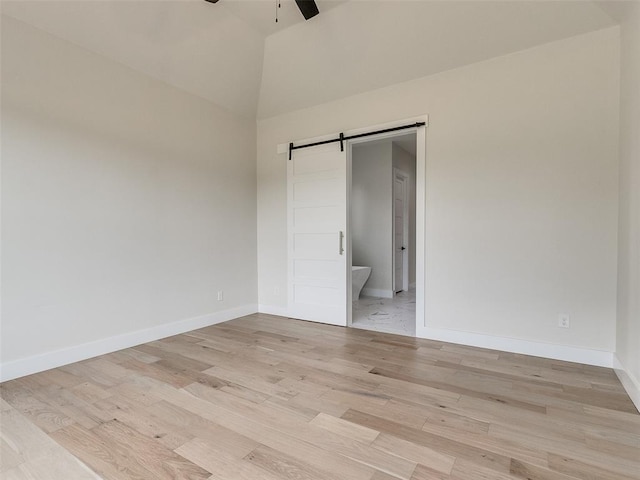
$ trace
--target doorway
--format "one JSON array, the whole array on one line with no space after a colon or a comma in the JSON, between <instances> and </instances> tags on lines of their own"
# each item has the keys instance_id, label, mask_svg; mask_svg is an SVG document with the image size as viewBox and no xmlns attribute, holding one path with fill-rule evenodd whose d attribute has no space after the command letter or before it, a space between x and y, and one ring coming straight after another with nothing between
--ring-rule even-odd
<instances>
[{"instance_id":1,"label":"doorway","mask_svg":"<svg viewBox=\"0 0 640 480\"><path fill-rule=\"evenodd\" d=\"M410 218L410 178L409 174L394 166L393 169L393 187L392 191L393 205L393 222L392 226L393 246L393 290L396 294L409 289L409 244L410 240L409 235L410 225L415 224L415 218ZM415 181L415 154L413 157L413 176ZM415 213L415 204L413 204L412 209ZM414 239L411 239L411 244L415 243Z\"/></svg>"},{"instance_id":2,"label":"doorway","mask_svg":"<svg viewBox=\"0 0 640 480\"><path fill-rule=\"evenodd\" d=\"M351 323L353 327L412 336L416 335L416 162L416 132L354 144L351 149L350 164L351 194L349 204L349 229L351 241L352 290Z\"/></svg>"},{"instance_id":3,"label":"doorway","mask_svg":"<svg viewBox=\"0 0 640 480\"><path fill-rule=\"evenodd\" d=\"M288 251L287 307L283 314L294 318L351 327L353 322L352 300L360 296L353 293L352 282L355 273L352 267L352 232L350 204L352 193L351 166L353 147L362 143L393 138L398 143L404 135L408 146L415 151L415 182L409 190L414 199L413 217L415 221L409 233L408 265L403 274L409 273L409 290L396 294L393 284L385 288L384 296L376 297L397 300L399 296L415 294L413 309L415 321L412 332L394 332L414 335L423 333L425 325L424 287L425 283L425 238L426 140L427 115L319 137L309 138L278 145L278 153L286 155L287 173L287 235Z\"/></svg>"}]
</instances>

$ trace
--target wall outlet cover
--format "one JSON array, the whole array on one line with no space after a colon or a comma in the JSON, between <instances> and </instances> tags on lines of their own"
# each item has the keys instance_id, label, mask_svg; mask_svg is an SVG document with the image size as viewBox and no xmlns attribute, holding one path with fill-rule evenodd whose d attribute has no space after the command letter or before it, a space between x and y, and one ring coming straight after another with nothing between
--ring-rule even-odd
<instances>
[{"instance_id":1,"label":"wall outlet cover","mask_svg":"<svg viewBox=\"0 0 640 480\"><path fill-rule=\"evenodd\" d=\"M569 315L565 314L559 314L558 319L558 327L563 328L570 328L570 320Z\"/></svg>"}]
</instances>

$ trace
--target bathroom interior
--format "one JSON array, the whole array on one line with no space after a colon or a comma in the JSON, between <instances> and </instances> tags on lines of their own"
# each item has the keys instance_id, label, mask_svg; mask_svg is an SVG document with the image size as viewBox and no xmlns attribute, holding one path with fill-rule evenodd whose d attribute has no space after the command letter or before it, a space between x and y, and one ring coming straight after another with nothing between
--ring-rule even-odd
<instances>
[{"instance_id":1,"label":"bathroom interior","mask_svg":"<svg viewBox=\"0 0 640 480\"><path fill-rule=\"evenodd\" d=\"M416 310L415 280L416 270L415 231L416 133L410 133L399 136L352 145L351 162L351 192L350 211L352 275L352 327L411 336L415 336Z\"/></svg>"}]
</instances>

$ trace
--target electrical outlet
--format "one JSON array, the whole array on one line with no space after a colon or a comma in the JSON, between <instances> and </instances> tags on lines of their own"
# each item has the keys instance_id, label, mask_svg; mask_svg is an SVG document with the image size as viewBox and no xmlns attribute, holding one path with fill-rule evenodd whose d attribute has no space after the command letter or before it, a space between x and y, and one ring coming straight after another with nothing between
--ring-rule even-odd
<instances>
[{"instance_id":1,"label":"electrical outlet","mask_svg":"<svg viewBox=\"0 0 640 480\"><path fill-rule=\"evenodd\" d=\"M570 328L570 320L569 315L565 314L559 314L558 317L558 327L563 328Z\"/></svg>"},{"instance_id":2,"label":"electrical outlet","mask_svg":"<svg viewBox=\"0 0 640 480\"><path fill-rule=\"evenodd\" d=\"M217 300L221 302L222 301L224 300L224 293L222 290L217 292Z\"/></svg>"},{"instance_id":3,"label":"electrical outlet","mask_svg":"<svg viewBox=\"0 0 640 480\"><path fill-rule=\"evenodd\" d=\"M280 294L280 288L277 286L275 286L274 289L274 294L275 296L279 296Z\"/></svg>"}]
</instances>

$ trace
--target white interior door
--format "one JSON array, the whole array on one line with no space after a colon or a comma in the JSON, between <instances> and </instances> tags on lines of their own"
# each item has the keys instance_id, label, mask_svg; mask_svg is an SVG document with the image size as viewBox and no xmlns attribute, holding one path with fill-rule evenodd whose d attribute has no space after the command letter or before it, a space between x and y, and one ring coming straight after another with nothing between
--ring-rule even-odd
<instances>
[{"instance_id":1,"label":"white interior door","mask_svg":"<svg viewBox=\"0 0 640 480\"><path fill-rule=\"evenodd\" d=\"M393 198L393 251L394 259L393 263L394 275L393 282L395 293L405 290L409 290L405 280L408 276L408 252L407 205L407 197L408 177L403 173L394 169Z\"/></svg>"},{"instance_id":2,"label":"white interior door","mask_svg":"<svg viewBox=\"0 0 640 480\"><path fill-rule=\"evenodd\" d=\"M288 162L288 309L290 317L295 318L345 326L347 322L347 263L346 238L347 214L346 151L340 151L340 144L334 143L292 151L292 159Z\"/></svg>"}]
</instances>

